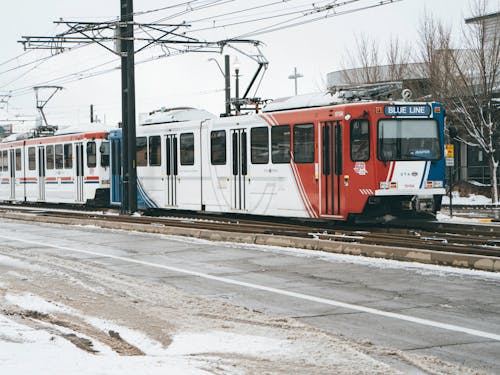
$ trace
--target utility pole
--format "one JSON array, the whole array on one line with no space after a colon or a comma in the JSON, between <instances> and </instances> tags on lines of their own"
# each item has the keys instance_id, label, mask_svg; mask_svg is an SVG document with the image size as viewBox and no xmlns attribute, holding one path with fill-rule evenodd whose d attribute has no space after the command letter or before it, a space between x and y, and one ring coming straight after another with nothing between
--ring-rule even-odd
<instances>
[{"instance_id":1,"label":"utility pole","mask_svg":"<svg viewBox=\"0 0 500 375\"><path fill-rule=\"evenodd\" d=\"M293 79L295 82L295 96L299 95L298 94L298 79L303 77L303 75L297 72L297 68L295 66L294 70L294 74L288 76L289 79Z\"/></svg>"},{"instance_id":2,"label":"utility pole","mask_svg":"<svg viewBox=\"0 0 500 375\"><path fill-rule=\"evenodd\" d=\"M90 123L93 123L94 121L94 107L92 103L90 106Z\"/></svg>"},{"instance_id":3,"label":"utility pole","mask_svg":"<svg viewBox=\"0 0 500 375\"><path fill-rule=\"evenodd\" d=\"M130 214L137 211L137 183L136 160L136 142L135 99L135 63L133 11L133 0L121 0L120 38L121 42L121 63L122 67L121 71L122 77L122 122L123 182L122 189L123 197L121 211L124 214Z\"/></svg>"},{"instance_id":4,"label":"utility pole","mask_svg":"<svg viewBox=\"0 0 500 375\"><path fill-rule=\"evenodd\" d=\"M225 100L226 116L230 116L231 114L231 98L230 67L230 57L229 55L225 55L225 71L224 75L225 79Z\"/></svg>"}]
</instances>

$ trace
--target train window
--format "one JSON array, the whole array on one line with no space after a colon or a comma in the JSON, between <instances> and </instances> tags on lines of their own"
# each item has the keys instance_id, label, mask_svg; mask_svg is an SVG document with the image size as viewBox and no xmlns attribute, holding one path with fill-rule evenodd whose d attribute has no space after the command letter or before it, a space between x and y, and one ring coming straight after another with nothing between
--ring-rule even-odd
<instances>
[{"instance_id":1,"label":"train window","mask_svg":"<svg viewBox=\"0 0 500 375\"><path fill-rule=\"evenodd\" d=\"M35 147L29 147L28 150L28 169L31 170L35 170L36 168L36 151Z\"/></svg>"},{"instance_id":2,"label":"train window","mask_svg":"<svg viewBox=\"0 0 500 375\"><path fill-rule=\"evenodd\" d=\"M194 133L185 133L180 135L180 165L194 165Z\"/></svg>"},{"instance_id":3,"label":"train window","mask_svg":"<svg viewBox=\"0 0 500 375\"><path fill-rule=\"evenodd\" d=\"M0 172L4 170L3 167L3 153L4 152L0 151Z\"/></svg>"},{"instance_id":4,"label":"train window","mask_svg":"<svg viewBox=\"0 0 500 375\"><path fill-rule=\"evenodd\" d=\"M9 170L8 155L8 151L6 150L5 149L2 153L2 164L4 172Z\"/></svg>"},{"instance_id":5,"label":"train window","mask_svg":"<svg viewBox=\"0 0 500 375\"><path fill-rule=\"evenodd\" d=\"M100 147L101 161L101 167L108 167L110 162L110 146L109 142L102 142Z\"/></svg>"},{"instance_id":6,"label":"train window","mask_svg":"<svg viewBox=\"0 0 500 375\"><path fill-rule=\"evenodd\" d=\"M16 171L18 171L22 170L22 161L21 150L20 148L15 150L15 157Z\"/></svg>"},{"instance_id":7,"label":"train window","mask_svg":"<svg viewBox=\"0 0 500 375\"><path fill-rule=\"evenodd\" d=\"M369 160L370 156L370 137L369 124L368 120L353 120L350 125L350 153L352 161L365 161Z\"/></svg>"},{"instance_id":8,"label":"train window","mask_svg":"<svg viewBox=\"0 0 500 375\"><path fill-rule=\"evenodd\" d=\"M268 127L259 127L251 129L251 164L267 164L269 161L269 136Z\"/></svg>"},{"instance_id":9,"label":"train window","mask_svg":"<svg viewBox=\"0 0 500 375\"><path fill-rule=\"evenodd\" d=\"M295 163L314 163L314 124L301 124L299 125L295 125L293 129L294 139L294 159Z\"/></svg>"},{"instance_id":10,"label":"train window","mask_svg":"<svg viewBox=\"0 0 500 375\"><path fill-rule=\"evenodd\" d=\"M378 122L378 158L383 161L396 160L414 161L419 160L439 160L441 157L441 146L438 125L435 120L427 119L385 119Z\"/></svg>"},{"instance_id":11,"label":"train window","mask_svg":"<svg viewBox=\"0 0 500 375\"><path fill-rule=\"evenodd\" d=\"M57 144L59 145L55 145L55 168L58 169L62 169L64 165L63 160L64 153L63 152L63 145L61 144Z\"/></svg>"},{"instance_id":12,"label":"train window","mask_svg":"<svg viewBox=\"0 0 500 375\"><path fill-rule=\"evenodd\" d=\"M97 165L96 147L96 143L93 141L89 141L91 142L87 142L86 149L87 163L87 167L90 168L95 168Z\"/></svg>"},{"instance_id":13,"label":"train window","mask_svg":"<svg viewBox=\"0 0 500 375\"><path fill-rule=\"evenodd\" d=\"M71 169L72 167L72 144L64 144L64 168L67 169Z\"/></svg>"},{"instance_id":14,"label":"train window","mask_svg":"<svg viewBox=\"0 0 500 375\"><path fill-rule=\"evenodd\" d=\"M271 142L272 162L276 164L283 163L290 163L290 125L281 125L279 126L273 126L271 129Z\"/></svg>"},{"instance_id":15,"label":"train window","mask_svg":"<svg viewBox=\"0 0 500 375\"><path fill-rule=\"evenodd\" d=\"M3 169L4 171L8 171L9 169L8 155L8 151L6 150L2 152L3 159Z\"/></svg>"},{"instance_id":16,"label":"train window","mask_svg":"<svg viewBox=\"0 0 500 375\"><path fill-rule=\"evenodd\" d=\"M153 136L149 137L149 165L152 166L160 166L161 164L161 140L160 136Z\"/></svg>"},{"instance_id":17,"label":"train window","mask_svg":"<svg viewBox=\"0 0 500 375\"><path fill-rule=\"evenodd\" d=\"M211 165L226 165L226 134L224 129L219 131L211 131Z\"/></svg>"},{"instance_id":18,"label":"train window","mask_svg":"<svg viewBox=\"0 0 500 375\"><path fill-rule=\"evenodd\" d=\"M46 169L54 169L54 146L52 145L48 145L50 146L46 146Z\"/></svg>"},{"instance_id":19,"label":"train window","mask_svg":"<svg viewBox=\"0 0 500 375\"><path fill-rule=\"evenodd\" d=\"M147 141L147 137L137 137L136 140L136 165L139 166L147 166L148 158Z\"/></svg>"}]
</instances>

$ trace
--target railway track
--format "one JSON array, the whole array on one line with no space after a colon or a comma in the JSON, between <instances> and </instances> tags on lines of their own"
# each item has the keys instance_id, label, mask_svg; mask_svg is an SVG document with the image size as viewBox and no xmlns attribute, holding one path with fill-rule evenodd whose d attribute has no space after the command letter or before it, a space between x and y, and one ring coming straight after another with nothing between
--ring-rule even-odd
<instances>
[{"instance_id":1,"label":"railway track","mask_svg":"<svg viewBox=\"0 0 500 375\"><path fill-rule=\"evenodd\" d=\"M423 249L449 253L478 255L496 257L500 257L500 225L467 225L438 222L402 222L389 225L368 226L368 225L357 226L341 223L322 222L306 223L296 220L285 222L281 219L271 220L267 218L254 219L189 213L164 213L169 216L119 216L117 210L90 211L86 210L68 210L51 207L40 207L11 205L5 206L0 206L0 212L16 212L26 215L48 216L56 218L74 218L98 221L111 221L123 223L170 227L203 229L212 231L235 232L247 234L261 234L285 236L292 238L306 238L326 240L342 243L351 243L415 249Z\"/></svg>"}]
</instances>

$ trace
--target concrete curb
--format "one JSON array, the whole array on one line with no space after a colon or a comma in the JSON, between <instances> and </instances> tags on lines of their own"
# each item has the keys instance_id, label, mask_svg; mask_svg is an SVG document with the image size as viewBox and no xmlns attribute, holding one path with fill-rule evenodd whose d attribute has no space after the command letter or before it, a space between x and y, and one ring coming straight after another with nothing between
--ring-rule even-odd
<instances>
[{"instance_id":1,"label":"concrete curb","mask_svg":"<svg viewBox=\"0 0 500 375\"><path fill-rule=\"evenodd\" d=\"M109 229L182 236L215 241L231 242L297 248L335 253L406 261L473 269L495 272L500 272L500 257L493 257L432 251L423 249L411 249L383 246L336 242L326 240L297 238L277 235L251 234L234 232L216 231L200 229L146 224L123 223L94 219L60 218L27 214L5 213L0 213L0 218L45 223L86 226L94 226Z\"/></svg>"}]
</instances>

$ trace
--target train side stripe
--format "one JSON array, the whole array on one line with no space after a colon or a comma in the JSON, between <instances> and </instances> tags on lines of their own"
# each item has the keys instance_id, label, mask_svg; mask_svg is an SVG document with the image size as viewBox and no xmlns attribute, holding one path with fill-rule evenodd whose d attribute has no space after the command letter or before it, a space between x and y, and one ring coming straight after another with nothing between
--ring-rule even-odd
<instances>
[{"instance_id":1,"label":"train side stripe","mask_svg":"<svg viewBox=\"0 0 500 375\"><path fill-rule=\"evenodd\" d=\"M424 169L422 175L422 177L419 188L423 188L424 181L427 180L427 176L429 172L430 168L429 169L430 164L429 161L426 161L424 167Z\"/></svg>"},{"instance_id":2,"label":"train side stripe","mask_svg":"<svg viewBox=\"0 0 500 375\"><path fill-rule=\"evenodd\" d=\"M297 167L293 160L291 160L290 163L296 184L298 188L300 196L307 211L309 216L314 218L317 217L310 203L300 178Z\"/></svg>"},{"instance_id":3,"label":"train side stripe","mask_svg":"<svg viewBox=\"0 0 500 375\"><path fill-rule=\"evenodd\" d=\"M390 182L392 180L396 162L392 161L390 164L388 175L386 182Z\"/></svg>"}]
</instances>

